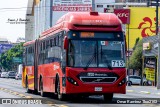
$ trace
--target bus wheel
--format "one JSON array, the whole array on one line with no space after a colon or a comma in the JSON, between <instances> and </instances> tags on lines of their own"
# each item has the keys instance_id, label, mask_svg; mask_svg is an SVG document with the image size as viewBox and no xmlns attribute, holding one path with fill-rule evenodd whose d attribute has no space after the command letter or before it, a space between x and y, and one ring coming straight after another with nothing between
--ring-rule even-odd
<instances>
[{"instance_id":1,"label":"bus wheel","mask_svg":"<svg viewBox=\"0 0 160 107\"><path fill-rule=\"evenodd\" d=\"M62 101L65 100L66 100L66 96L65 95L60 93L60 83L58 78L57 83L57 91L58 99Z\"/></svg>"},{"instance_id":2,"label":"bus wheel","mask_svg":"<svg viewBox=\"0 0 160 107\"><path fill-rule=\"evenodd\" d=\"M113 93L107 93L109 94L104 94L103 96L105 101L107 102L111 102L113 98Z\"/></svg>"},{"instance_id":3,"label":"bus wheel","mask_svg":"<svg viewBox=\"0 0 160 107\"><path fill-rule=\"evenodd\" d=\"M26 76L26 91L27 93L31 93L31 90L29 89L28 82L28 78Z\"/></svg>"},{"instance_id":4,"label":"bus wheel","mask_svg":"<svg viewBox=\"0 0 160 107\"><path fill-rule=\"evenodd\" d=\"M40 95L43 97L47 96L46 95L46 94L43 90L43 83L41 79L40 82Z\"/></svg>"}]
</instances>

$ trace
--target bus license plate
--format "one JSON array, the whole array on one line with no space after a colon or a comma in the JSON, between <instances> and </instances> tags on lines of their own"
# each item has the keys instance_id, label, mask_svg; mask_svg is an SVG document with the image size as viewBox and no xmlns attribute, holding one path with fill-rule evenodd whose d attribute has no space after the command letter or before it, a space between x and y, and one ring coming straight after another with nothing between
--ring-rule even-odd
<instances>
[{"instance_id":1,"label":"bus license plate","mask_svg":"<svg viewBox=\"0 0 160 107\"><path fill-rule=\"evenodd\" d=\"M102 87L95 87L95 91L102 91Z\"/></svg>"}]
</instances>

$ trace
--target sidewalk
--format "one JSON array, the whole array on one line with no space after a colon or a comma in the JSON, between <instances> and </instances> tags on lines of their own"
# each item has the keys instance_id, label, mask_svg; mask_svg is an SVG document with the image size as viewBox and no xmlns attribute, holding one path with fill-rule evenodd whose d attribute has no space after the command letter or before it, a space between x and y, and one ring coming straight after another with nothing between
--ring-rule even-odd
<instances>
[{"instance_id":1,"label":"sidewalk","mask_svg":"<svg viewBox=\"0 0 160 107\"><path fill-rule=\"evenodd\" d=\"M127 86L126 91L127 92L135 92L147 94L156 94L160 95L160 89L156 89L158 88L154 86L137 86L131 85L133 86Z\"/></svg>"}]
</instances>

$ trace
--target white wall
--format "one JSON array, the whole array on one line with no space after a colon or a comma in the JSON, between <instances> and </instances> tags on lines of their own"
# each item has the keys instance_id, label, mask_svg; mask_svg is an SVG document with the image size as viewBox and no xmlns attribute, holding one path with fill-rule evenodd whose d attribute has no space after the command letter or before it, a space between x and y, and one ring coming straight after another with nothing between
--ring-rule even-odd
<instances>
[{"instance_id":1,"label":"white wall","mask_svg":"<svg viewBox=\"0 0 160 107\"><path fill-rule=\"evenodd\" d=\"M34 35L33 37L34 33L34 16L28 16L27 14L26 19L28 19L29 20L25 26L25 41L29 41L34 39Z\"/></svg>"},{"instance_id":2,"label":"white wall","mask_svg":"<svg viewBox=\"0 0 160 107\"><path fill-rule=\"evenodd\" d=\"M108 5L111 5L115 3L115 0L95 0L95 10L99 12L104 12L104 8L107 8ZM99 5L100 7L98 7ZM101 7L101 6L102 6L103 7Z\"/></svg>"}]
</instances>

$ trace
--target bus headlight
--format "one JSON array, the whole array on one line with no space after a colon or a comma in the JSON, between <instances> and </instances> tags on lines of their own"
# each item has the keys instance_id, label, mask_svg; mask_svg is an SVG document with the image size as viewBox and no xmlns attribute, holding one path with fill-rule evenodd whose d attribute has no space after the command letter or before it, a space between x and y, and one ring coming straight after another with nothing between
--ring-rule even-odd
<instances>
[{"instance_id":1,"label":"bus headlight","mask_svg":"<svg viewBox=\"0 0 160 107\"><path fill-rule=\"evenodd\" d=\"M121 86L126 83L126 78L122 79L122 81L117 85L120 86Z\"/></svg>"},{"instance_id":2,"label":"bus headlight","mask_svg":"<svg viewBox=\"0 0 160 107\"><path fill-rule=\"evenodd\" d=\"M67 77L67 80L72 84L78 86L78 84L73 78L69 77Z\"/></svg>"}]
</instances>

